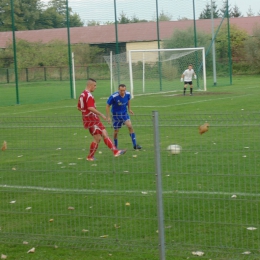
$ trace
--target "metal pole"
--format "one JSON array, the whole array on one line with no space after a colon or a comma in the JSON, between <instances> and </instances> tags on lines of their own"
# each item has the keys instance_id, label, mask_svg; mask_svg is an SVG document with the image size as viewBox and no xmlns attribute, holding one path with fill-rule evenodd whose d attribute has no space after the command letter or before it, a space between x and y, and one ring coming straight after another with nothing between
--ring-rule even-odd
<instances>
[{"instance_id":1,"label":"metal pole","mask_svg":"<svg viewBox=\"0 0 260 260\"><path fill-rule=\"evenodd\" d=\"M162 178L161 165L160 150L159 129L158 111L153 111L153 118L154 138L154 143L155 159L156 175L157 205L158 220L159 240L159 245L160 260L165 260L165 242L164 223L164 213L163 208L162 187Z\"/></svg>"},{"instance_id":2,"label":"metal pole","mask_svg":"<svg viewBox=\"0 0 260 260\"><path fill-rule=\"evenodd\" d=\"M158 49L160 49L160 37L159 22L159 15L158 4L158 0L156 0L156 12L157 28L157 39ZM162 79L161 64L161 56L160 52L158 52L158 56L159 76L160 88L160 92L162 89Z\"/></svg>"},{"instance_id":3,"label":"metal pole","mask_svg":"<svg viewBox=\"0 0 260 260\"><path fill-rule=\"evenodd\" d=\"M14 9L13 0L10 0L11 4L11 8L12 24L12 28L13 44L14 61L15 78L16 90L16 104L19 104L19 95L18 78L17 62L16 51L16 45L15 30L15 26Z\"/></svg>"},{"instance_id":4,"label":"metal pole","mask_svg":"<svg viewBox=\"0 0 260 260\"><path fill-rule=\"evenodd\" d=\"M227 13L227 18L228 34L228 49L229 65L229 71L230 81L230 85L232 85L232 60L231 45L230 38L231 40L230 35L230 28L229 13L229 4L228 0L227 1L227 8L226 6L227 10L226 9Z\"/></svg>"},{"instance_id":5,"label":"metal pole","mask_svg":"<svg viewBox=\"0 0 260 260\"><path fill-rule=\"evenodd\" d=\"M118 59L119 57L118 58L119 51L118 36L118 26L117 15L116 4L116 0L114 0L114 7L115 23L115 29L116 43L115 58L117 67L118 77L118 84L120 84L120 71Z\"/></svg>"},{"instance_id":6,"label":"metal pole","mask_svg":"<svg viewBox=\"0 0 260 260\"><path fill-rule=\"evenodd\" d=\"M66 0L66 12L67 26L67 30L68 46L68 50L69 66L70 83L70 88L71 98L73 98L73 87L72 70L72 61L71 52L70 35L70 18L69 13L68 0Z\"/></svg>"},{"instance_id":7,"label":"metal pole","mask_svg":"<svg viewBox=\"0 0 260 260\"><path fill-rule=\"evenodd\" d=\"M72 67L73 81L73 98L76 99L76 91L75 76L75 69L74 56L74 52L72 52Z\"/></svg>"},{"instance_id":8,"label":"metal pole","mask_svg":"<svg viewBox=\"0 0 260 260\"><path fill-rule=\"evenodd\" d=\"M212 51L213 67L213 74L214 86L218 85L217 84L216 73L216 66L215 49L215 45L214 28L214 23L213 6L213 1L211 0L211 16L212 32Z\"/></svg>"},{"instance_id":9,"label":"metal pole","mask_svg":"<svg viewBox=\"0 0 260 260\"><path fill-rule=\"evenodd\" d=\"M196 28L196 24L195 9L195 4L194 0L193 1L193 16L194 30L194 47L197 47L197 39Z\"/></svg>"}]
</instances>

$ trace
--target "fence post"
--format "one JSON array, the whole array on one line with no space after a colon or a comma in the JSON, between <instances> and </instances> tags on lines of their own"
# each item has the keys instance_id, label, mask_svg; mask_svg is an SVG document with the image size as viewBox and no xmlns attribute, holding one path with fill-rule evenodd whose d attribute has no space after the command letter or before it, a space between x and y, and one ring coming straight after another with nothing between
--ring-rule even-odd
<instances>
[{"instance_id":1,"label":"fence post","mask_svg":"<svg viewBox=\"0 0 260 260\"><path fill-rule=\"evenodd\" d=\"M46 67L44 67L44 81L48 80L47 79L46 72Z\"/></svg>"},{"instance_id":2,"label":"fence post","mask_svg":"<svg viewBox=\"0 0 260 260\"><path fill-rule=\"evenodd\" d=\"M156 170L156 183L157 203L157 212L159 236L159 245L160 260L165 260L165 244L164 223L164 217L163 206L162 189L162 185L161 166L160 149L159 130L158 111L153 111L153 115L154 141L155 162Z\"/></svg>"},{"instance_id":3,"label":"fence post","mask_svg":"<svg viewBox=\"0 0 260 260\"><path fill-rule=\"evenodd\" d=\"M89 66L87 66L87 80L89 77Z\"/></svg>"},{"instance_id":4,"label":"fence post","mask_svg":"<svg viewBox=\"0 0 260 260\"><path fill-rule=\"evenodd\" d=\"M26 82L28 82L28 68L24 69L26 70Z\"/></svg>"},{"instance_id":5,"label":"fence post","mask_svg":"<svg viewBox=\"0 0 260 260\"><path fill-rule=\"evenodd\" d=\"M7 67L6 72L7 83L9 83L10 82L9 77L9 69Z\"/></svg>"}]
</instances>

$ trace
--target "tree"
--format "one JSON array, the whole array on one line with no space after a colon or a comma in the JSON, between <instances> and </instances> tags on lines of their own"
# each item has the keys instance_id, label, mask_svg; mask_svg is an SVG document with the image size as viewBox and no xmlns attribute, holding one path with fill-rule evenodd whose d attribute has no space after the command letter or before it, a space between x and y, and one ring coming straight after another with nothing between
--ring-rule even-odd
<instances>
[{"instance_id":1,"label":"tree","mask_svg":"<svg viewBox=\"0 0 260 260\"><path fill-rule=\"evenodd\" d=\"M17 52L17 56L18 68L26 68L42 66L68 66L68 50L67 43L59 40L54 40L45 45L41 42L30 42L23 40L18 40L16 46ZM82 65L86 65L93 62L97 55L102 54L103 50L97 47L92 47L87 44L80 44L76 45L72 45L72 50L75 54L75 64ZM13 48L11 42L4 52L0 52L0 59L1 63L0 66L7 68L12 66L13 60Z\"/></svg>"},{"instance_id":2,"label":"tree","mask_svg":"<svg viewBox=\"0 0 260 260\"><path fill-rule=\"evenodd\" d=\"M41 4L40 0L14 0L13 3L13 8L15 23L15 30L29 30L34 29L35 23L36 21L39 17ZM0 5L0 31L11 31L12 29L12 16L11 9L10 0L1 0Z\"/></svg>"},{"instance_id":3,"label":"tree","mask_svg":"<svg viewBox=\"0 0 260 260\"><path fill-rule=\"evenodd\" d=\"M179 21L181 21L190 20L186 17L180 17L180 16L176 19Z\"/></svg>"},{"instance_id":4,"label":"tree","mask_svg":"<svg viewBox=\"0 0 260 260\"><path fill-rule=\"evenodd\" d=\"M159 21L170 21L172 19L172 15L168 14L169 13L164 13L164 11L162 10L159 15Z\"/></svg>"},{"instance_id":5,"label":"tree","mask_svg":"<svg viewBox=\"0 0 260 260\"><path fill-rule=\"evenodd\" d=\"M92 20L88 20L87 22L87 26L99 26L100 24L100 22L98 21Z\"/></svg>"},{"instance_id":6,"label":"tree","mask_svg":"<svg viewBox=\"0 0 260 260\"><path fill-rule=\"evenodd\" d=\"M252 69L250 70L256 70L257 73L260 73L260 27L259 25L255 25L252 32L252 36L248 37L246 41L245 42L245 51L247 59L252 65ZM253 72L255 71L250 71Z\"/></svg>"},{"instance_id":7,"label":"tree","mask_svg":"<svg viewBox=\"0 0 260 260\"><path fill-rule=\"evenodd\" d=\"M223 3L222 9L221 7L219 11L220 11L220 17L224 17L226 14L226 12L228 0L224 0ZM232 9L229 4L228 9L228 13L231 14L232 10Z\"/></svg>"},{"instance_id":8,"label":"tree","mask_svg":"<svg viewBox=\"0 0 260 260\"><path fill-rule=\"evenodd\" d=\"M67 27L67 21L66 0L53 0L46 6L42 0L13 0L14 11L15 25L15 30L31 30L35 29L56 28ZM12 16L11 11L10 0L0 0L0 31L12 31ZM80 19L79 14L73 13L71 8L69 8L70 24L71 27L79 26L83 26L84 24Z\"/></svg>"},{"instance_id":9,"label":"tree","mask_svg":"<svg viewBox=\"0 0 260 260\"><path fill-rule=\"evenodd\" d=\"M193 27L191 27L186 30L174 30L174 32L170 38L165 40L164 39L163 45L165 49L178 48L189 48L194 47L194 32ZM209 46L210 43L209 38L210 40L210 36L204 32L198 31L197 33L197 37L198 41L197 42L198 46L205 46L205 47Z\"/></svg>"},{"instance_id":10,"label":"tree","mask_svg":"<svg viewBox=\"0 0 260 260\"><path fill-rule=\"evenodd\" d=\"M236 26L231 24L230 27L230 34L231 48L232 58L235 59L243 59L245 56L244 45L246 40L248 36L246 31L240 29ZM220 29L216 38L216 53L218 58L221 59L226 59L228 56L228 44L227 29L227 25L223 25Z\"/></svg>"},{"instance_id":11,"label":"tree","mask_svg":"<svg viewBox=\"0 0 260 260\"><path fill-rule=\"evenodd\" d=\"M133 23L145 22L149 22L147 20L143 19L140 20L138 17L135 16L137 15L133 15L130 22Z\"/></svg>"},{"instance_id":12,"label":"tree","mask_svg":"<svg viewBox=\"0 0 260 260\"><path fill-rule=\"evenodd\" d=\"M126 24L131 22L131 21L126 15L123 11L122 11L119 17L118 22L120 24Z\"/></svg>"},{"instance_id":13,"label":"tree","mask_svg":"<svg viewBox=\"0 0 260 260\"><path fill-rule=\"evenodd\" d=\"M38 0L18 0L18 2L20 13L17 14L17 16L21 18L23 24L24 30L31 30L35 29L35 26L36 22L39 18L42 6L42 3Z\"/></svg>"},{"instance_id":14,"label":"tree","mask_svg":"<svg viewBox=\"0 0 260 260\"><path fill-rule=\"evenodd\" d=\"M199 17L199 19L211 19L211 4L207 3L205 8L201 13ZM217 6L215 2L216 1L212 1L213 13L213 18L219 18L219 11L217 10Z\"/></svg>"},{"instance_id":15,"label":"tree","mask_svg":"<svg viewBox=\"0 0 260 260\"><path fill-rule=\"evenodd\" d=\"M242 14L239 9L237 5L234 5L234 6L230 14L230 17L242 17Z\"/></svg>"},{"instance_id":16,"label":"tree","mask_svg":"<svg viewBox=\"0 0 260 260\"><path fill-rule=\"evenodd\" d=\"M254 13L251 7L252 6L250 6L247 12L247 16L249 17L254 16Z\"/></svg>"}]
</instances>

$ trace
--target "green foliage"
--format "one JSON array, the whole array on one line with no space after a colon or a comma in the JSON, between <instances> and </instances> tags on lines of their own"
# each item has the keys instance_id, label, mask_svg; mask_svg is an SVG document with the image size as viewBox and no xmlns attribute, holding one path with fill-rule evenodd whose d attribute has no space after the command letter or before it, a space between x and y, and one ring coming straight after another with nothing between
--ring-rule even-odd
<instances>
[{"instance_id":1,"label":"green foliage","mask_svg":"<svg viewBox=\"0 0 260 260\"><path fill-rule=\"evenodd\" d=\"M14 9L15 29L19 31L22 30L47 29L50 28L62 28L67 26L67 19L66 0L56 0L50 1L47 8L42 0L13 0ZM0 3L0 31L12 31L12 16L11 11L10 0L2 0ZM85 24L81 20L78 14L72 12L71 8L68 9L70 20L70 27L82 26Z\"/></svg>"},{"instance_id":2,"label":"green foliage","mask_svg":"<svg viewBox=\"0 0 260 260\"><path fill-rule=\"evenodd\" d=\"M237 60L238 59L242 60L245 56L245 52L244 47L245 45L245 41L248 37L246 31L240 29L236 26L231 24L230 27L230 34L231 48L232 58ZM228 57L228 44L227 29L227 25L223 25L220 29L216 38L216 53L218 58L221 59L227 59Z\"/></svg>"},{"instance_id":3,"label":"green foliage","mask_svg":"<svg viewBox=\"0 0 260 260\"><path fill-rule=\"evenodd\" d=\"M162 71L163 77L164 77L169 80L173 80L177 77L178 77L179 74L178 69L177 67L171 64L171 61L166 61L168 62L163 62L162 65Z\"/></svg>"},{"instance_id":4,"label":"green foliage","mask_svg":"<svg viewBox=\"0 0 260 260\"><path fill-rule=\"evenodd\" d=\"M211 19L211 4L207 3L205 8L201 13L199 17L199 19ZM218 18L220 17L219 12L218 8L217 10L217 6L215 2L216 1L212 1L213 13L213 18Z\"/></svg>"},{"instance_id":5,"label":"green foliage","mask_svg":"<svg viewBox=\"0 0 260 260\"><path fill-rule=\"evenodd\" d=\"M57 40L52 41L47 44L44 44L40 42L36 42L32 43L24 40L19 40L16 45L17 55L18 68L26 68L42 66L68 66L68 50L67 43ZM81 44L72 46L72 50L75 55L75 65L86 65L90 63L93 63L97 55L102 53L104 51L97 47L91 47L87 44ZM13 51L12 44L10 44L5 51L0 53L0 57L2 61L1 67L9 67L14 60L9 58L13 57Z\"/></svg>"},{"instance_id":6,"label":"green foliage","mask_svg":"<svg viewBox=\"0 0 260 260\"><path fill-rule=\"evenodd\" d=\"M101 55L104 51L104 50L98 47L87 45L89 44L81 43L83 44L72 45L72 51L74 52L75 60L75 65L81 66L91 64L89 63L94 63L97 56Z\"/></svg>"},{"instance_id":7,"label":"green foliage","mask_svg":"<svg viewBox=\"0 0 260 260\"><path fill-rule=\"evenodd\" d=\"M247 37L246 41L245 42L245 49L246 57L248 61L251 65L251 72L255 72L260 73L260 26L258 25L256 25L253 29L253 34L251 37Z\"/></svg>"},{"instance_id":8,"label":"green foliage","mask_svg":"<svg viewBox=\"0 0 260 260\"><path fill-rule=\"evenodd\" d=\"M234 6L230 14L230 17L242 17L242 14L239 9L237 5L234 5Z\"/></svg>"},{"instance_id":9,"label":"green foliage","mask_svg":"<svg viewBox=\"0 0 260 260\"><path fill-rule=\"evenodd\" d=\"M186 30L175 30L171 37L172 38L166 39L163 43L163 45L165 49L178 48L185 48L194 47L194 31L192 27L191 27ZM201 31L197 31L197 46L202 47L206 47L208 46L210 42L209 41L210 37L209 34L207 34Z\"/></svg>"},{"instance_id":10,"label":"green foliage","mask_svg":"<svg viewBox=\"0 0 260 260\"><path fill-rule=\"evenodd\" d=\"M101 24L100 21L90 20L87 21L87 26L99 26Z\"/></svg>"}]
</instances>

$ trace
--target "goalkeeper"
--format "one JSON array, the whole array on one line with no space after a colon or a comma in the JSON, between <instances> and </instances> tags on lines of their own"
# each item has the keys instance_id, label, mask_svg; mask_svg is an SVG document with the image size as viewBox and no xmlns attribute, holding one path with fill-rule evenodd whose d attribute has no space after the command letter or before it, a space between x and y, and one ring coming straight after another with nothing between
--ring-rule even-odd
<instances>
[{"instance_id":1,"label":"goalkeeper","mask_svg":"<svg viewBox=\"0 0 260 260\"><path fill-rule=\"evenodd\" d=\"M131 97L130 92L126 91L126 85L122 84L120 84L118 88L118 91L114 93L108 98L106 108L107 120L109 124L111 122L110 113L110 106L112 106L111 111L113 119L114 137L114 144L117 148L118 146L118 133L120 128L125 124L129 130L129 134L131 138L134 150L141 150L139 149L143 148L136 143L136 138L128 112L133 115L134 114L130 107L130 101Z\"/></svg>"},{"instance_id":2,"label":"goalkeeper","mask_svg":"<svg viewBox=\"0 0 260 260\"><path fill-rule=\"evenodd\" d=\"M186 69L183 73L181 77L181 82L185 81L184 82L184 86L183 95L187 94L186 93L186 89L189 84L190 88L190 93L191 97L193 95L192 92L193 89L192 80L193 75L195 80L197 77L194 70L193 71L193 67L192 64L189 64L188 69Z\"/></svg>"}]
</instances>

